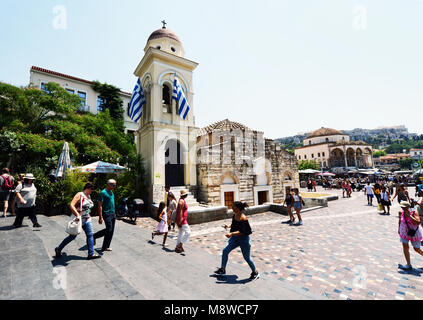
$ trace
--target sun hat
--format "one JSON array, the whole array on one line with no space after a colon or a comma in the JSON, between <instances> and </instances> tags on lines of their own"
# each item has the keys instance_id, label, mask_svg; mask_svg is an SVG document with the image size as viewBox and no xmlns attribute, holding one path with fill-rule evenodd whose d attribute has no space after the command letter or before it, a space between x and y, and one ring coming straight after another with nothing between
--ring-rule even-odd
<instances>
[{"instance_id":1,"label":"sun hat","mask_svg":"<svg viewBox=\"0 0 423 320\"><path fill-rule=\"evenodd\" d=\"M23 178L23 179L34 180L35 180L35 178L33 174L31 173L27 173Z\"/></svg>"},{"instance_id":2,"label":"sun hat","mask_svg":"<svg viewBox=\"0 0 423 320\"><path fill-rule=\"evenodd\" d=\"M182 189L180 192L180 196L183 197L188 195L188 191L186 189Z\"/></svg>"},{"instance_id":3,"label":"sun hat","mask_svg":"<svg viewBox=\"0 0 423 320\"><path fill-rule=\"evenodd\" d=\"M401 200L400 205L402 208L411 207L411 204L407 201L402 201Z\"/></svg>"}]
</instances>

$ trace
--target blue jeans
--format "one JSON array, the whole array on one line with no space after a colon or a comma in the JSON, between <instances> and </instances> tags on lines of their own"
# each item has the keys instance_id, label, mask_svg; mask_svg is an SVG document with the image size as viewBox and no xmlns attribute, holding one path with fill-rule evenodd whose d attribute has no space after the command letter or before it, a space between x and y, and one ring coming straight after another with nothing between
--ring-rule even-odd
<instances>
[{"instance_id":1,"label":"blue jeans","mask_svg":"<svg viewBox=\"0 0 423 320\"><path fill-rule=\"evenodd\" d=\"M250 249L251 247L250 240L249 236L232 236L229 240L226 247L224 249L222 255L222 262L221 266L222 268L226 268L229 253L233 250L240 246L242 253L242 254L245 260L248 264L253 272L256 270L255 266L253 262L250 257Z\"/></svg>"},{"instance_id":2,"label":"blue jeans","mask_svg":"<svg viewBox=\"0 0 423 320\"><path fill-rule=\"evenodd\" d=\"M82 227L86 235L87 239L88 255L91 256L94 254L94 240L93 235L94 235L92 226L91 221L88 221L84 223L83 222ZM68 237L64 239L60 245L58 247L59 250L62 251L66 245L72 241L77 237L74 235L69 235Z\"/></svg>"}]
</instances>

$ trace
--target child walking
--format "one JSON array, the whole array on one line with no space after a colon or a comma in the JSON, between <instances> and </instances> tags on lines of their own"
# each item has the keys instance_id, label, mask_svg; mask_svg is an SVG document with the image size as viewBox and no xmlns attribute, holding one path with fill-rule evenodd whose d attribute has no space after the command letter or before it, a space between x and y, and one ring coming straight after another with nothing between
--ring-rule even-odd
<instances>
[{"instance_id":1,"label":"child walking","mask_svg":"<svg viewBox=\"0 0 423 320\"><path fill-rule=\"evenodd\" d=\"M165 246L168 233L168 223L166 206L165 202L161 202L159 205L158 211L160 223L157 226L156 231L152 233L152 241L154 238L154 236L159 235L164 235L163 242L162 246Z\"/></svg>"}]
</instances>

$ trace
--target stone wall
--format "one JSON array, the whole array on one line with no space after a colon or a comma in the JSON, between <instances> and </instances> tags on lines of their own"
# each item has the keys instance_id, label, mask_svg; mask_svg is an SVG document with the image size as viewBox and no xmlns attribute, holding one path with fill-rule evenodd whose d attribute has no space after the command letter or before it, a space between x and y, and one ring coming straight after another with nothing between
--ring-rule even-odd
<instances>
[{"instance_id":1,"label":"stone wall","mask_svg":"<svg viewBox=\"0 0 423 320\"><path fill-rule=\"evenodd\" d=\"M278 142L263 137L263 133L250 130L227 130L204 134L197 138L197 201L217 206L221 206L221 185L227 184L223 181L232 180L234 185L238 185L239 200L247 203L252 207L255 203L254 186L272 185L273 203L283 203L285 195L285 186L299 187L299 178L296 158L281 148Z\"/></svg>"}]
</instances>

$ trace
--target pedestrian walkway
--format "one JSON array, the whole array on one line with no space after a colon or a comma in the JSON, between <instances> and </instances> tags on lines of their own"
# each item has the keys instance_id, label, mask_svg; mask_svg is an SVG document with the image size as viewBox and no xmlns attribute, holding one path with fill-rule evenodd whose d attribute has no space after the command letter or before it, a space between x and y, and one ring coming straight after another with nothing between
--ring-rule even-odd
<instances>
[{"instance_id":1,"label":"pedestrian walkway","mask_svg":"<svg viewBox=\"0 0 423 320\"><path fill-rule=\"evenodd\" d=\"M186 253L182 255L172 252L176 242L169 240L169 248L162 248L160 239L157 243L152 241L150 230L146 230L121 221L117 222L116 230L112 244L113 251L104 253L101 259L86 261L87 250L83 234L65 248L63 257L57 259L53 257L54 249L66 235L64 231L68 217L58 216L49 218L39 215L39 221L43 228L33 229L31 224L18 230L7 227L12 223L13 218L0 219L0 243L6 243L1 252L0 266L3 271L0 276L0 281L9 285L0 287L0 299L76 299L81 300L104 299L157 299L174 300L209 299L213 300L296 299L318 299L317 295L304 293L299 289L289 283L285 284L265 275L258 280L252 282L248 279L250 274L248 266L232 263L228 263L228 276L220 278L212 276L213 272L220 263L220 257L212 255L197 247L186 246ZM94 230L99 230L104 227L97 224L97 218L93 218ZM29 272L22 272L25 265ZM96 248L100 248L102 243L97 243Z\"/></svg>"}]
</instances>

